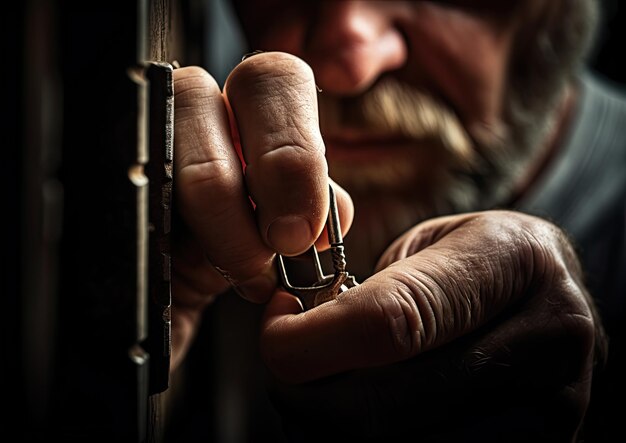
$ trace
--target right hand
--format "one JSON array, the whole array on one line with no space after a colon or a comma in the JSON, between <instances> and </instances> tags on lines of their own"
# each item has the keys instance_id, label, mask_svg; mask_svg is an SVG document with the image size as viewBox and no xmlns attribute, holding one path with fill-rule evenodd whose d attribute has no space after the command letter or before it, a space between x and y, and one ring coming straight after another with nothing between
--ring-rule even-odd
<instances>
[{"instance_id":1,"label":"right hand","mask_svg":"<svg viewBox=\"0 0 626 443\"><path fill-rule=\"evenodd\" d=\"M296 255L305 251L315 242L322 249L328 246L323 234L329 206L328 185L329 181L324 146L318 124L316 88L311 69L300 59L284 53L262 53L243 60L229 76L222 92L214 79L199 67L174 69L175 113L175 152L174 167L175 217L172 236L172 317L173 339L172 369L176 368L190 345L204 308L219 294L233 286L240 295L253 302L266 302L276 289L275 253ZM353 210L349 195L334 184L344 234L351 222ZM247 166L244 175L238 148Z\"/></svg>"}]
</instances>

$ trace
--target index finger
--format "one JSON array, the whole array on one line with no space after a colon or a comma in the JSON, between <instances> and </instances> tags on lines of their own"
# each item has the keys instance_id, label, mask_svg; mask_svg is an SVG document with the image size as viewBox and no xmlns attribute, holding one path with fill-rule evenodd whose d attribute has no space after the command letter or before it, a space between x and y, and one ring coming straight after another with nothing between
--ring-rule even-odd
<instances>
[{"instance_id":1,"label":"index finger","mask_svg":"<svg viewBox=\"0 0 626 443\"><path fill-rule=\"evenodd\" d=\"M224 91L238 130L244 159L246 164L246 185L256 206L256 213L259 229L266 243L280 254L295 255L305 252L319 236L325 224L328 208L328 170L324 155L325 150L318 123L317 92L312 71L306 63L294 56L278 52L260 53L244 60L235 68L226 81Z\"/></svg>"},{"instance_id":2,"label":"index finger","mask_svg":"<svg viewBox=\"0 0 626 443\"><path fill-rule=\"evenodd\" d=\"M177 254L173 263L179 277L186 275L185 281L188 286L195 286L200 293L211 293L219 288L207 279L208 273L201 270L210 262L247 299L261 302L267 300L273 291L276 281L273 263L274 252L263 241L259 235L245 187L241 166L230 136L230 127L222 92L212 76L199 67L185 67L174 70L175 90L175 188L178 211L206 256L200 263L190 252L196 248L178 248L183 254Z\"/></svg>"},{"instance_id":3,"label":"index finger","mask_svg":"<svg viewBox=\"0 0 626 443\"><path fill-rule=\"evenodd\" d=\"M302 313L297 301L287 293L275 294L266 311L261 334L262 354L267 364L280 379L289 382L302 382L348 370L394 363L448 343L475 330L523 297L532 297L539 327L548 336L576 337L579 329L588 330L590 315L582 293L572 282L566 259L571 248L549 224L505 212L495 218L474 214L441 219L417 228L434 243L418 252L391 265L358 286L342 293L334 300ZM512 333L504 325L498 332L501 338ZM405 241L411 243L415 236L408 236ZM511 321L509 328L520 327ZM528 303L520 312L527 312ZM549 309L551 303L559 308Z\"/></svg>"}]
</instances>

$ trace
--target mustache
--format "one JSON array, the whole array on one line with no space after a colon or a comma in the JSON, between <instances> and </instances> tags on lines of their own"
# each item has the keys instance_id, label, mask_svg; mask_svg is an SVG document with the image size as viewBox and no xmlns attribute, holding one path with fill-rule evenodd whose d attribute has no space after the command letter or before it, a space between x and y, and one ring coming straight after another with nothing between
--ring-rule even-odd
<instances>
[{"instance_id":1,"label":"mustache","mask_svg":"<svg viewBox=\"0 0 626 443\"><path fill-rule=\"evenodd\" d=\"M337 97L320 93L318 99L321 134L340 134L347 129L379 137L404 138L417 141L426 146L437 146L466 167L474 165L477 160L473 141L456 114L440 100L430 94L392 78L384 78L363 94L352 97Z\"/></svg>"}]
</instances>

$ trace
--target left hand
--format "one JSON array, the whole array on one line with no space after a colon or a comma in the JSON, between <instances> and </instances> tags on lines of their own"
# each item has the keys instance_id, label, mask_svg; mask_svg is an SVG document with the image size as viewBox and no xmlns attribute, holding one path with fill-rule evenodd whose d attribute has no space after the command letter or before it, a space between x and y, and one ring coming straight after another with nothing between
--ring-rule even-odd
<instances>
[{"instance_id":1,"label":"left hand","mask_svg":"<svg viewBox=\"0 0 626 443\"><path fill-rule=\"evenodd\" d=\"M390 247L381 260L378 272L360 285L339 295L337 299L301 314L297 301L284 291L276 294L269 304L262 328L260 349L275 379L272 391L277 408L282 415L288 435L298 441L340 436L366 440L402 436L428 441L571 441L576 435L588 403L596 347L601 347L603 338L592 302L582 282L581 270L570 243L561 230L544 220L503 210L438 218L418 225Z\"/></svg>"}]
</instances>

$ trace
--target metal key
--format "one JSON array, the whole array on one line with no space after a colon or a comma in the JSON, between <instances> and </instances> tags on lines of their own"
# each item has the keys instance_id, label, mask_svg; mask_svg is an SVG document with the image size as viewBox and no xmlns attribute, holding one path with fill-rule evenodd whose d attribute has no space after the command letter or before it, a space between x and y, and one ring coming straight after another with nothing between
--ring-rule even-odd
<instances>
[{"instance_id":1,"label":"metal key","mask_svg":"<svg viewBox=\"0 0 626 443\"><path fill-rule=\"evenodd\" d=\"M324 274L315 244L304 254L312 256L316 276L317 280L309 286L295 286L290 283L285 266L285 258L279 254L278 259L279 275L284 288L299 299L305 311L333 299L340 293L359 284L356 279L346 271L346 261L338 211L336 199L333 188L329 185L330 203L327 225L327 231L334 272L333 274Z\"/></svg>"}]
</instances>

